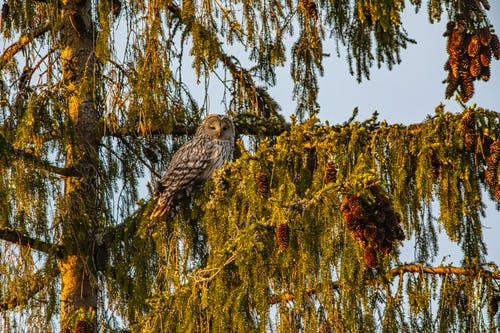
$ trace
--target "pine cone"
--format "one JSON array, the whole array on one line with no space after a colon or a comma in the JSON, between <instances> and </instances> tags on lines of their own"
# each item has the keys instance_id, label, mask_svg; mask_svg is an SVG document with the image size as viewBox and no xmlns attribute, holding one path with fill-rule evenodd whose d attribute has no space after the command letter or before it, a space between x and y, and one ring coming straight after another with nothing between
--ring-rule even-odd
<instances>
[{"instance_id":1,"label":"pine cone","mask_svg":"<svg viewBox=\"0 0 500 333\"><path fill-rule=\"evenodd\" d=\"M332 161L328 161L326 165L325 166L324 179L324 183L327 184L333 183L336 181L337 169L336 164Z\"/></svg>"},{"instance_id":2,"label":"pine cone","mask_svg":"<svg viewBox=\"0 0 500 333\"><path fill-rule=\"evenodd\" d=\"M474 92L474 86L472 77L468 76L464 77L463 78L461 86L460 95L460 96L462 100L464 103L468 101L473 96Z\"/></svg>"},{"instance_id":3,"label":"pine cone","mask_svg":"<svg viewBox=\"0 0 500 333\"><path fill-rule=\"evenodd\" d=\"M457 89L459 85L459 81L458 78L454 78L450 75L448 79L448 84L445 91L445 98L447 99L451 98Z\"/></svg>"},{"instance_id":4,"label":"pine cone","mask_svg":"<svg viewBox=\"0 0 500 333\"><path fill-rule=\"evenodd\" d=\"M486 67L490 66L492 54L491 48L490 47L482 46L480 49L480 61L482 66Z\"/></svg>"},{"instance_id":5,"label":"pine cone","mask_svg":"<svg viewBox=\"0 0 500 333\"><path fill-rule=\"evenodd\" d=\"M257 185L257 190L260 195L264 198L267 198L269 194L269 183L267 175L263 172L257 172L255 176L255 181Z\"/></svg>"},{"instance_id":6,"label":"pine cone","mask_svg":"<svg viewBox=\"0 0 500 333\"><path fill-rule=\"evenodd\" d=\"M455 21L449 21L446 26L446 30L443 34L444 37L450 37L453 32L456 26L456 25Z\"/></svg>"},{"instance_id":7,"label":"pine cone","mask_svg":"<svg viewBox=\"0 0 500 333\"><path fill-rule=\"evenodd\" d=\"M476 129L475 122L475 118L472 112L466 111L460 121L459 126L459 131L463 134L464 140L464 145L467 151L471 151L474 146L475 140L476 134L475 136Z\"/></svg>"},{"instance_id":8,"label":"pine cone","mask_svg":"<svg viewBox=\"0 0 500 333\"><path fill-rule=\"evenodd\" d=\"M500 41L498 35L494 34L493 33L492 38L490 44L491 49L494 56L497 60L500 59Z\"/></svg>"},{"instance_id":9,"label":"pine cone","mask_svg":"<svg viewBox=\"0 0 500 333\"><path fill-rule=\"evenodd\" d=\"M449 71L451 76L454 78L459 78L459 72L460 64L459 57L455 55L450 55L448 61L448 62L450 69Z\"/></svg>"},{"instance_id":10,"label":"pine cone","mask_svg":"<svg viewBox=\"0 0 500 333\"><path fill-rule=\"evenodd\" d=\"M478 30L480 31L478 32L479 36L479 40L482 45L486 46L490 45L492 39L492 35L490 30L489 27L484 27Z\"/></svg>"},{"instance_id":11,"label":"pine cone","mask_svg":"<svg viewBox=\"0 0 500 333\"><path fill-rule=\"evenodd\" d=\"M491 144L489 150L489 154L486 161L487 168L485 172L485 178L486 182L489 186L494 187L496 192L498 182L497 175L497 169L500 162L500 139ZM497 199L499 197L496 195Z\"/></svg>"},{"instance_id":12,"label":"pine cone","mask_svg":"<svg viewBox=\"0 0 500 333\"><path fill-rule=\"evenodd\" d=\"M468 46L468 55L472 58L477 57L475 56L479 53L480 45L480 37L477 35L473 35L470 40Z\"/></svg>"},{"instance_id":13,"label":"pine cone","mask_svg":"<svg viewBox=\"0 0 500 333\"><path fill-rule=\"evenodd\" d=\"M365 226L364 227L363 232L363 236L366 242L370 245L374 247L377 247L379 243L383 240L385 236L383 231L378 229L376 225L374 224L369 224Z\"/></svg>"},{"instance_id":14,"label":"pine cone","mask_svg":"<svg viewBox=\"0 0 500 333\"><path fill-rule=\"evenodd\" d=\"M347 197L348 206L350 211L355 219L359 221L359 220L363 220L367 218L368 216L368 212L367 212L361 199L360 198L353 195Z\"/></svg>"},{"instance_id":15,"label":"pine cone","mask_svg":"<svg viewBox=\"0 0 500 333\"><path fill-rule=\"evenodd\" d=\"M465 34L462 33L456 30L454 30L449 37L447 45L447 51L450 55L454 55L457 56L464 53L463 41L464 41Z\"/></svg>"},{"instance_id":16,"label":"pine cone","mask_svg":"<svg viewBox=\"0 0 500 333\"><path fill-rule=\"evenodd\" d=\"M365 247L363 252L364 260L365 264L369 267L372 268L376 268L379 264L376 251L375 251L373 247L369 246L368 246L366 247Z\"/></svg>"},{"instance_id":17,"label":"pine cone","mask_svg":"<svg viewBox=\"0 0 500 333\"><path fill-rule=\"evenodd\" d=\"M488 81L490 78L491 73L489 65L488 67L483 67L481 68L481 72L480 76L483 81Z\"/></svg>"},{"instance_id":18,"label":"pine cone","mask_svg":"<svg viewBox=\"0 0 500 333\"><path fill-rule=\"evenodd\" d=\"M279 248L280 251L284 251L289 246L290 236L290 229L288 224L286 223L281 223L278 225L277 234L277 240Z\"/></svg>"},{"instance_id":19,"label":"pine cone","mask_svg":"<svg viewBox=\"0 0 500 333\"><path fill-rule=\"evenodd\" d=\"M481 65L480 58L481 57L477 56L473 58L472 57L469 68L469 72L472 77L477 77L480 75L482 66Z\"/></svg>"},{"instance_id":20,"label":"pine cone","mask_svg":"<svg viewBox=\"0 0 500 333\"><path fill-rule=\"evenodd\" d=\"M496 170L493 169L488 167L485 171L485 180L488 185L492 187L497 185L497 179Z\"/></svg>"}]
</instances>

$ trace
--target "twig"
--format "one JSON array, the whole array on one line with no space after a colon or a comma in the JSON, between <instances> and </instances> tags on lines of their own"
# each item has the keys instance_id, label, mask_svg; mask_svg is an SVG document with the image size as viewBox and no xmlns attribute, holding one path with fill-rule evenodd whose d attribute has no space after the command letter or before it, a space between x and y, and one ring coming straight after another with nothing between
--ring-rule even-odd
<instances>
[{"instance_id":1,"label":"twig","mask_svg":"<svg viewBox=\"0 0 500 333\"><path fill-rule=\"evenodd\" d=\"M0 57L0 70L2 70L10 59L16 54L25 46L36 38L40 36L52 28L52 22L49 21L40 27L35 29L31 32L27 34L22 36L15 42L6 49Z\"/></svg>"}]
</instances>

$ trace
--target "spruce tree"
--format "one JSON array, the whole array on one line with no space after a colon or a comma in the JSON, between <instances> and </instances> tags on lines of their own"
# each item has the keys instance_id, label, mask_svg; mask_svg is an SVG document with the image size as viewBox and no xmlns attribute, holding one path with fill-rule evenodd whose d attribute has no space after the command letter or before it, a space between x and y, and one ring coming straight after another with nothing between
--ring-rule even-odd
<instances>
[{"instance_id":1,"label":"spruce tree","mask_svg":"<svg viewBox=\"0 0 500 333\"><path fill-rule=\"evenodd\" d=\"M368 79L373 65L392 67L400 62L400 51L414 42L405 30L400 14L409 5L433 22L447 20L442 49L450 55L444 69L443 97L467 102L474 95L474 82L491 78L490 63L500 58L500 42L488 18L489 0L427 1L427 11L421 1L309 0L287 1L245 1L3 0L0 27L5 47L0 56L0 323L1 331L68 332L373 332L497 331L500 273L496 264L487 262L482 222L487 200L500 201L500 120L498 112L464 104L463 112L452 114L440 104L425 121L413 125L389 124L374 117L360 122L354 117L339 125L324 124L317 117L318 78L330 53L345 50L352 74L359 80ZM193 92L202 88L207 94L215 79L224 88L223 110L233 118L237 128L236 157L187 199L179 202L165 219L151 220L153 185L177 148L191 137L206 112L216 112ZM290 68L296 110L289 123L268 88L277 85L275 70L285 65ZM459 265L435 265L439 230L463 250ZM415 240L415 263L401 263L398 253L403 239ZM194 71L196 82L187 81L185 72Z\"/></svg>"}]
</instances>

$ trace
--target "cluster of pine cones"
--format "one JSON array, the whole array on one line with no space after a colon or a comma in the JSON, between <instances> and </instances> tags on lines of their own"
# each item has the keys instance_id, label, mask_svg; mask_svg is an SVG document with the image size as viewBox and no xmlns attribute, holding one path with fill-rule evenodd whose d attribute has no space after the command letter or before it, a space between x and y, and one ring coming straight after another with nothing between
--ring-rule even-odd
<instances>
[{"instance_id":1,"label":"cluster of pine cones","mask_svg":"<svg viewBox=\"0 0 500 333\"><path fill-rule=\"evenodd\" d=\"M500 175L498 172L500 165L500 140L497 140L490 145L489 150L489 154L486 161L487 168L485 173L485 177L486 183L490 186L495 189L495 197L500 204L500 184L499 179Z\"/></svg>"},{"instance_id":2,"label":"cluster of pine cones","mask_svg":"<svg viewBox=\"0 0 500 333\"><path fill-rule=\"evenodd\" d=\"M371 192L374 200L370 202L366 199L356 195L349 195L344 197L341 206L341 211L346 223L347 228L350 232L353 238L357 240L363 250L365 264L369 267L374 268L379 265L378 252L384 256L389 254L393 247L393 243L404 240L405 236L401 226L401 220L399 214L395 212L388 198L378 186L372 186L367 189Z\"/></svg>"},{"instance_id":3,"label":"cluster of pine cones","mask_svg":"<svg viewBox=\"0 0 500 333\"><path fill-rule=\"evenodd\" d=\"M466 21L450 21L447 25L447 30L443 35L448 37L447 50L449 56L448 60L445 64L444 69L449 72L447 79L443 81L448 83L445 94L445 98L450 98L457 90L462 101L466 102L474 95L474 80L479 80L488 81L491 75L490 68L491 59L493 55L496 59L500 59L500 43L498 35L491 32L490 28L486 26L479 28L474 31L469 31L466 27Z\"/></svg>"}]
</instances>

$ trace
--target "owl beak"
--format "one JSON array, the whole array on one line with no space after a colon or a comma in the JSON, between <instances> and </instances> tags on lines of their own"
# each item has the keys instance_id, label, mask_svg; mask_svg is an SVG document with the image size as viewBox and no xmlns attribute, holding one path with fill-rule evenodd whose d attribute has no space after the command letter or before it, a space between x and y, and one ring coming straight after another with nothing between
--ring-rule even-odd
<instances>
[{"instance_id":1,"label":"owl beak","mask_svg":"<svg viewBox=\"0 0 500 333\"><path fill-rule=\"evenodd\" d=\"M216 136L219 138L221 137L221 129L219 128L218 127L215 131Z\"/></svg>"}]
</instances>

